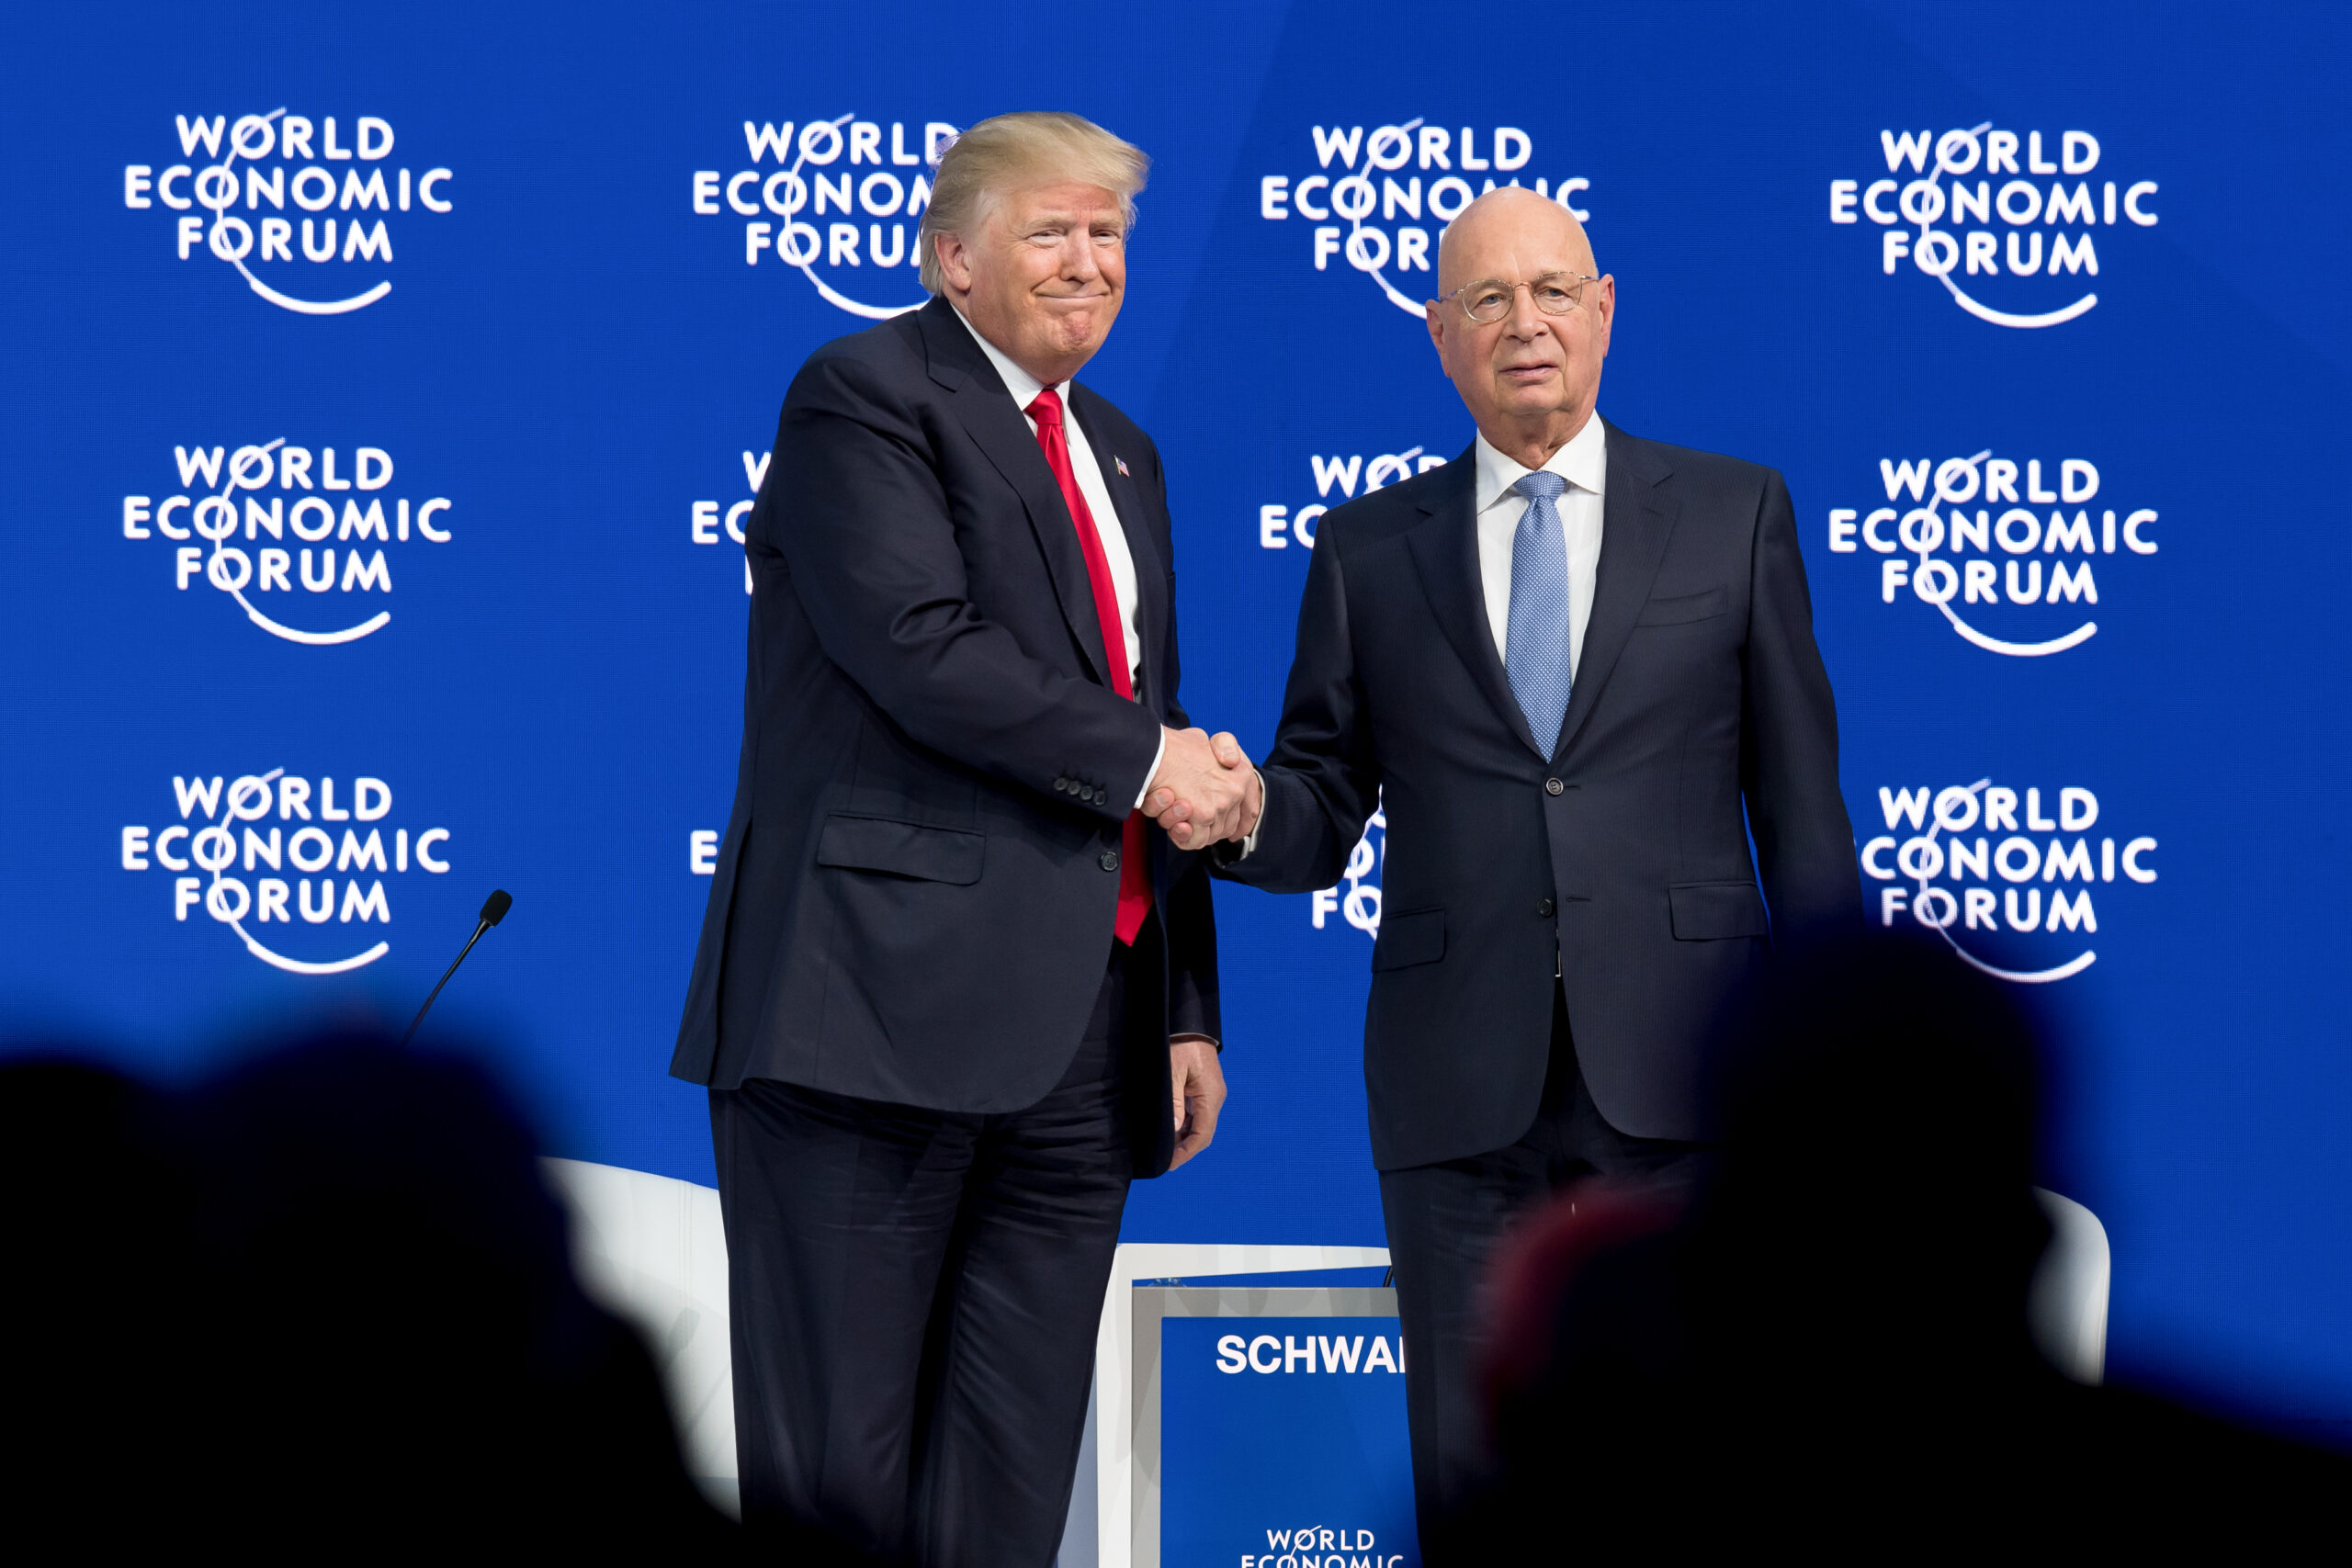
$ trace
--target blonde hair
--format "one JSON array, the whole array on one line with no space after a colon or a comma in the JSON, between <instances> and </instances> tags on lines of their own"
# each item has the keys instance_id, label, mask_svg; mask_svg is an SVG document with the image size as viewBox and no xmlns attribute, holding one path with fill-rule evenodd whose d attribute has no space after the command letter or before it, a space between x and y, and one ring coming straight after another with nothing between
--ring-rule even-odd
<instances>
[{"instance_id":1,"label":"blonde hair","mask_svg":"<svg viewBox=\"0 0 2352 1568\"><path fill-rule=\"evenodd\" d=\"M1011 189L1061 180L1075 180L1109 189L1118 197L1125 225L1132 231L1136 216L1133 197L1145 186L1150 159L1137 148L1078 115L1055 111L1023 111L996 116L980 122L954 140L940 159L929 203L918 230L922 286L933 296L945 290L933 237L939 233L964 234L985 215L989 203Z\"/></svg>"}]
</instances>

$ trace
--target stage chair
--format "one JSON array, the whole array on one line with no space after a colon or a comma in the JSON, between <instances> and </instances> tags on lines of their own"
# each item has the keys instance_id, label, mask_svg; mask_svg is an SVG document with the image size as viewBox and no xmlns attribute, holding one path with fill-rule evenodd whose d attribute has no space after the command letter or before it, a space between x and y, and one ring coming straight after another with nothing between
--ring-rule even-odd
<instances>
[{"instance_id":1,"label":"stage chair","mask_svg":"<svg viewBox=\"0 0 2352 1568\"><path fill-rule=\"evenodd\" d=\"M636 1327L646 1339L662 1371L688 1472L713 1505L732 1517L741 1517L731 1391L726 1251L717 1190L635 1169L550 1157L542 1164L550 1188L571 1212L574 1269L589 1296Z\"/></svg>"}]
</instances>

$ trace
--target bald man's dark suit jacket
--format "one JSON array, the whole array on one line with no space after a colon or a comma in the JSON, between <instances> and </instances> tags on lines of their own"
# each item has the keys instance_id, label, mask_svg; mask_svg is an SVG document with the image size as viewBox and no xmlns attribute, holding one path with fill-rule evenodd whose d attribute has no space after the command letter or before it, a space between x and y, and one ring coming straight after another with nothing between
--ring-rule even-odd
<instances>
[{"instance_id":1,"label":"bald man's dark suit jacket","mask_svg":"<svg viewBox=\"0 0 2352 1568\"><path fill-rule=\"evenodd\" d=\"M1163 723L1182 729L1170 519L1157 446L1107 400L1074 383L1069 407L1094 451L1136 570L1142 681L1134 702L1114 693L1088 572L1069 513L1033 432L952 305L930 305L825 345L809 356L786 394L767 476L745 529L752 592L743 737L733 807L722 840L671 1073L720 1089L762 1077L865 1100L964 1113L1010 1112L1038 1101L1070 1063L1101 987L1112 937L1122 827L1149 774ZM1148 828L1157 911L1129 964L1130 1134L1136 1176L1163 1172L1172 1151L1166 1043L1170 1032L1220 1037L1213 913L1204 867Z\"/></svg>"},{"instance_id":2,"label":"bald man's dark suit jacket","mask_svg":"<svg viewBox=\"0 0 2352 1568\"><path fill-rule=\"evenodd\" d=\"M1510 1145L1531 1127L1546 1078L1556 972L1582 1071L1598 1109L1619 1131L1644 1138L1702 1139L1702 1051L1719 1011L1750 977L1776 931L1858 918L1859 880L1839 781L1833 695L1812 634L1810 603L1787 491L1775 470L1630 436L1610 426L1597 588L1567 712L1558 736L1531 736L1498 653L1483 599L1474 517L1474 455L1333 509L1319 525L1278 736L1262 769L1267 796L1256 850L1218 874L1282 893L1334 886L1374 806L1385 810L1386 849L1364 1052L1374 1157L1384 1171L1453 1159Z\"/></svg>"}]
</instances>

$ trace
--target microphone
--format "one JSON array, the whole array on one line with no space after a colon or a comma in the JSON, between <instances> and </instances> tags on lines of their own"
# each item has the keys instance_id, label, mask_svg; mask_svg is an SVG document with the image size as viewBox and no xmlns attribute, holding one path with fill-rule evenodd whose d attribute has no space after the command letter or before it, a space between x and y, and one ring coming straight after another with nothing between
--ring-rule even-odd
<instances>
[{"instance_id":1,"label":"microphone","mask_svg":"<svg viewBox=\"0 0 2352 1568\"><path fill-rule=\"evenodd\" d=\"M425 1000L401 1039L404 1046L414 1035L435 999L485 931L501 923L512 907L513 899L503 889L492 891L480 911L478 926Z\"/></svg>"}]
</instances>

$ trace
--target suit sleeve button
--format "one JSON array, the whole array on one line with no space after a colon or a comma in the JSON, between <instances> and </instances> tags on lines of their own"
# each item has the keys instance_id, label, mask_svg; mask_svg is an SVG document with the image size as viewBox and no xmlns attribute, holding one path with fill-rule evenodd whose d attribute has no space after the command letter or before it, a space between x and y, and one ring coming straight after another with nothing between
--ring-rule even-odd
<instances>
[{"instance_id":1,"label":"suit sleeve button","mask_svg":"<svg viewBox=\"0 0 2352 1568\"><path fill-rule=\"evenodd\" d=\"M1100 854L1099 863L1105 872L1116 872L1120 865L1120 856L1117 851L1106 850Z\"/></svg>"},{"instance_id":2,"label":"suit sleeve button","mask_svg":"<svg viewBox=\"0 0 2352 1568\"><path fill-rule=\"evenodd\" d=\"M1547 794L1557 796L1563 794L1565 786L1560 779L1555 777L1546 779L1544 786Z\"/></svg>"},{"instance_id":3,"label":"suit sleeve button","mask_svg":"<svg viewBox=\"0 0 2352 1568\"><path fill-rule=\"evenodd\" d=\"M1555 911L1555 900L1550 897L1544 897L1539 901L1537 911L1539 917L1548 918L1554 916Z\"/></svg>"},{"instance_id":4,"label":"suit sleeve button","mask_svg":"<svg viewBox=\"0 0 2352 1568\"><path fill-rule=\"evenodd\" d=\"M1098 788L1094 793L1093 799L1098 806L1107 804L1109 796L1106 789Z\"/></svg>"},{"instance_id":5,"label":"suit sleeve button","mask_svg":"<svg viewBox=\"0 0 2352 1568\"><path fill-rule=\"evenodd\" d=\"M1059 793L1069 793L1070 785L1067 777L1057 777L1053 782L1053 788Z\"/></svg>"}]
</instances>

